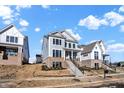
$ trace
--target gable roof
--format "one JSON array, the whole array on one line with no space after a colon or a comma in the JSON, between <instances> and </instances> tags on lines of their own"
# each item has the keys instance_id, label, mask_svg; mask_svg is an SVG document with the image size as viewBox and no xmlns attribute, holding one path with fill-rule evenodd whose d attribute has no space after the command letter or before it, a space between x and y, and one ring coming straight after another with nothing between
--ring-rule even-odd
<instances>
[{"instance_id":1,"label":"gable roof","mask_svg":"<svg viewBox=\"0 0 124 93\"><path fill-rule=\"evenodd\" d=\"M69 32L65 30L65 31L60 32L62 33L64 32L71 37L74 42L78 42ZM69 40L68 38L67 40ZM71 41L71 40L70 39L70 41Z\"/></svg>"},{"instance_id":2,"label":"gable roof","mask_svg":"<svg viewBox=\"0 0 124 93\"><path fill-rule=\"evenodd\" d=\"M16 28L14 24L11 24L7 26L0 30L0 34L1 34L5 32L14 27ZM19 33L25 37L26 37L28 36L23 35L19 30Z\"/></svg>"},{"instance_id":3,"label":"gable roof","mask_svg":"<svg viewBox=\"0 0 124 93\"><path fill-rule=\"evenodd\" d=\"M68 41L70 41L77 42L77 41L70 33L65 30L63 31L59 31L47 33L49 34L44 36L46 37L50 37L49 36L61 38L66 39ZM64 32L69 36L73 39L71 40L66 38L63 34ZM60 35L57 35L58 34Z\"/></svg>"},{"instance_id":4,"label":"gable roof","mask_svg":"<svg viewBox=\"0 0 124 93\"><path fill-rule=\"evenodd\" d=\"M55 32L51 32L47 35L50 36L61 38L66 38L61 34L62 33L57 31ZM57 34L58 34L58 35L57 36Z\"/></svg>"},{"instance_id":5,"label":"gable roof","mask_svg":"<svg viewBox=\"0 0 124 93\"><path fill-rule=\"evenodd\" d=\"M1 30L0 29L0 34L1 34L10 29L15 26L12 24L7 26L6 27Z\"/></svg>"},{"instance_id":6,"label":"gable roof","mask_svg":"<svg viewBox=\"0 0 124 93\"><path fill-rule=\"evenodd\" d=\"M102 42L101 40L99 41L97 41L87 45L80 45L79 48L83 48L82 54L83 53L88 53L92 52L92 51L96 44Z\"/></svg>"}]
</instances>

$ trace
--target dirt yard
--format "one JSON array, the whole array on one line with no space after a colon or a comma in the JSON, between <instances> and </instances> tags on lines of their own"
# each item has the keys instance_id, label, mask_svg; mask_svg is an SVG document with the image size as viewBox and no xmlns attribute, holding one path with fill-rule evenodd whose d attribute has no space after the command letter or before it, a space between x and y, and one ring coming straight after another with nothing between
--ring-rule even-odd
<instances>
[{"instance_id":1,"label":"dirt yard","mask_svg":"<svg viewBox=\"0 0 124 93\"><path fill-rule=\"evenodd\" d=\"M108 83L108 81L105 81L103 78L103 71L102 69L98 70L86 71L84 73L84 77L77 78L72 75L68 69L58 70L43 71L42 68L41 64L31 64L33 65L28 65L16 66L12 65L10 66L4 65L0 65L0 87L13 88L17 88L34 87L91 87L89 86L93 87L93 84L95 87L95 83L97 85L100 85ZM120 79L121 77L121 82L123 81L124 83L124 74L122 74L122 75L118 73L119 74L113 77L114 76L108 76L106 80L111 80L109 81L113 80L114 81L111 82L116 82L112 79ZM117 71L121 73L124 71L124 68L117 68ZM101 82L103 83L100 83Z\"/></svg>"},{"instance_id":2,"label":"dirt yard","mask_svg":"<svg viewBox=\"0 0 124 93\"><path fill-rule=\"evenodd\" d=\"M0 79L23 79L37 77L54 77L69 76L74 76L72 75L71 75L69 70L68 69L58 70L43 71L42 68L41 64L34 64L32 65L24 65L20 66L10 65L9 66L5 65L0 65Z\"/></svg>"}]
</instances>

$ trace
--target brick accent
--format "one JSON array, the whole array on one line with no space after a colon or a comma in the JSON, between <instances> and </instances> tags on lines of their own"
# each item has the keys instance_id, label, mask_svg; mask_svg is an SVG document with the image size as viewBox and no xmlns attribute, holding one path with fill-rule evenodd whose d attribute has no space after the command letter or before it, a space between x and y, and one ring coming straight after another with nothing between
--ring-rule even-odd
<instances>
[{"instance_id":1,"label":"brick accent","mask_svg":"<svg viewBox=\"0 0 124 93\"><path fill-rule=\"evenodd\" d=\"M84 60L80 62L80 66L84 66L92 68L95 68L95 63L99 63L99 66L101 69L102 65L102 60L97 60L92 59L88 60Z\"/></svg>"}]
</instances>

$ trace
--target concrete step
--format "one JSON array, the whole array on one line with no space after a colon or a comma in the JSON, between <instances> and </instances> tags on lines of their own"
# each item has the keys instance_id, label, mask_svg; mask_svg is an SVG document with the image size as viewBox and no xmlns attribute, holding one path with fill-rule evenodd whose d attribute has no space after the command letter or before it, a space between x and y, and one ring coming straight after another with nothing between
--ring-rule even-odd
<instances>
[{"instance_id":1,"label":"concrete step","mask_svg":"<svg viewBox=\"0 0 124 93\"><path fill-rule=\"evenodd\" d=\"M68 60L66 60L66 62L69 68L71 73L78 77L83 76L83 73L76 67L72 61Z\"/></svg>"}]
</instances>

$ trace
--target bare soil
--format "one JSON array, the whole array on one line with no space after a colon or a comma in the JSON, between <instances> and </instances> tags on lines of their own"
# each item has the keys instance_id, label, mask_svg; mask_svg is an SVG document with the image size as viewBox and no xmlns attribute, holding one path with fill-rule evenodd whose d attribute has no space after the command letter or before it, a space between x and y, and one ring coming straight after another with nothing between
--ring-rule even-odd
<instances>
[{"instance_id":1,"label":"bare soil","mask_svg":"<svg viewBox=\"0 0 124 93\"><path fill-rule=\"evenodd\" d=\"M0 65L0 79L23 79L37 77L54 77L69 76L73 76L68 69L58 70L43 71L42 69L42 65L40 64L35 64L31 65L30 64L26 65L17 66L13 65Z\"/></svg>"}]
</instances>

